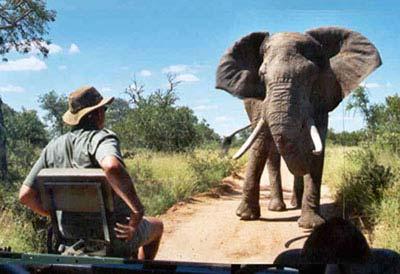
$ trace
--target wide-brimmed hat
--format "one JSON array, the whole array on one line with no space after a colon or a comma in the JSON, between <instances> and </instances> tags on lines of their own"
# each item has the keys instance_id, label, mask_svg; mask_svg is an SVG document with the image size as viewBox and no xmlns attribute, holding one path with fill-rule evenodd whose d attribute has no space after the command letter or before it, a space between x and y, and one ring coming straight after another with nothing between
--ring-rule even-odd
<instances>
[{"instance_id":1,"label":"wide-brimmed hat","mask_svg":"<svg viewBox=\"0 0 400 274\"><path fill-rule=\"evenodd\" d=\"M95 88L91 86L84 86L71 93L68 98L68 105L69 109L63 116L63 120L66 124L71 125L78 125L81 118L90 112L98 108L111 103L114 99L114 97L108 98L103 98L99 92Z\"/></svg>"}]
</instances>

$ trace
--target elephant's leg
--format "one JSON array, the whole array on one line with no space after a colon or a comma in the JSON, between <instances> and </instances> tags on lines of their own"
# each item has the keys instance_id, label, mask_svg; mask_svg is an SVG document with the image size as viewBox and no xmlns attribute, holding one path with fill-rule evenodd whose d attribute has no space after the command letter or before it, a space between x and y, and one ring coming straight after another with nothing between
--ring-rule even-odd
<instances>
[{"instance_id":1,"label":"elephant's leg","mask_svg":"<svg viewBox=\"0 0 400 274\"><path fill-rule=\"evenodd\" d=\"M268 207L269 210L274 211L282 211L286 210L286 206L283 199L282 186L281 180L280 165L280 155L277 150L274 144L272 142L268 156L267 162L267 166L269 175L270 189L270 201Z\"/></svg>"},{"instance_id":2,"label":"elephant's leg","mask_svg":"<svg viewBox=\"0 0 400 274\"><path fill-rule=\"evenodd\" d=\"M302 176L294 176L293 187L291 202L291 205L295 208L300 208L302 204L302 200L304 188L304 180Z\"/></svg>"},{"instance_id":3,"label":"elephant's leg","mask_svg":"<svg viewBox=\"0 0 400 274\"><path fill-rule=\"evenodd\" d=\"M265 134L260 134L259 136L253 145L250 151L249 161L247 167L246 172L245 183L244 181L242 200L237 210L236 211L236 215L240 217L243 220L254 220L259 218L260 216L259 193L260 189L260 180L266 161L268 154L270 140L265 139Z\"/></svg>"},{"instance_id":4,"label":"elephant's leg","mask_svg":"<svg viewBox=\"0 0 400 274\"><path fill-rule=\"evenodd\" d=\"M304 191L302 199L302 211L301 216L298 221L298 226L305 228L313 228L325 222L325 221L320 215L320 196L321 182L323 166L324 152L322 155L316 156L312 162L312 166L310 174L306 174L304 177Z\"/></svg>"}]
</instances>

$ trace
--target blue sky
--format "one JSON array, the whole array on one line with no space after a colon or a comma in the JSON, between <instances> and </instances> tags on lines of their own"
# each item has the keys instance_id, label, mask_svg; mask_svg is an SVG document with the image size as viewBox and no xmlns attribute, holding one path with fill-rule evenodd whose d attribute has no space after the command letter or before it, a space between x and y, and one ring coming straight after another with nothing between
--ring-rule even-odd
<instances>
[{"instance_id":1,"label":"blue sky","mask_svg":"<svg viewBox=\"0 0 400 274\"><path fill-rule=\"evenodd\" d=\"M56 21L50 25L48 38L53 42L50 56L46 60L36 54L20 55L8 54L9 62L0 64L0 95L6 103L19 110L23 108L39 110L38 97L47 91L54 90L61 94L66 94L85 84L95 85L105 96L123 97L122 93L132 82L134 73L139 82L144 83L147 93L166 85L165 72L175 72L183 82L178 88L179 104L191 107L197 116L204 119L220 134L226 134L249 123L241 101L225 92L214 89L215 71L221 56L228 47L242 36L255 31L267 31L271 33L282 31L292 31L303 32L309 29L322 26L340 26L361 32L375 44L381 54L383 65L365 80L372 102L382 102L386 96L398 92L400 81L398 76L400 60L399 48L400 44L400 5L395 1L265 1L180 0L168 1L116 1L70 0L66 1L49 1L49 7L57 11ZM362 117L344 111L346 100L330 115L330 126L337 131L358 129L363 126Z\"/></svg>"}]
</instances>

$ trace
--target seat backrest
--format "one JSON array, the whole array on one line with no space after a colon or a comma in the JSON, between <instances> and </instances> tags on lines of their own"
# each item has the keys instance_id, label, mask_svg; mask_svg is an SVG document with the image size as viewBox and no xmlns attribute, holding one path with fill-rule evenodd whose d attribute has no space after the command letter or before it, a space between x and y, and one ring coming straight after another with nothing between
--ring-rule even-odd
<instances>
[{"instance_id":1,"label":"seat backrest","mask_svg":"<svg viewBox=\"0 0 400 274\"><path fill-rule=\"evenodd\" d=\"M109 244L112 239L112 224L111 217L114 210L113 196L113 192L102 169L70 169L42 169L37 177L39 183L41 199L44 206L51 214L52 228L57 237L61 237L65 240L72 240L90 238L90 240L102 240ZM93 235L97 235L98 239L93 238ZM100 233L94 233L93 231L100 231ZM68 222L62 220L68 218ZM75 233L68 233L72 230Z\"/></svg>"}]
</instances>

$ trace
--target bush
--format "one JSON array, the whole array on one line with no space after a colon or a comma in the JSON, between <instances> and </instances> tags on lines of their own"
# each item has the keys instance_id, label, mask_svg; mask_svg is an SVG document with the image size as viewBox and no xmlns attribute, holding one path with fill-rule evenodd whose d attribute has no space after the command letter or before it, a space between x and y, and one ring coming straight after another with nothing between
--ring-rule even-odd
<instances>
[{"instance_id":1,"label":"bush","mask_svg":"<svg viewBox=\"0 0 400 274\"><path fill-rule=\"evenodd\" d=\"M144 89L144 85L139 85L136 81L126 89L125 94L129 96L130 107L128 103L121 100L115 102L116 106L112 110L109 117L112 117L116 123L112 127L121 139L124 148L143 148L156 151L173 152L182 152L191 150L200 145L219 140L219 136L209 126L205 120L199 120L190 108L176 105L177 100L179 99L175 91L178 83L173 75L168 75L169 87L164 91L159 89L151 93L147 96L143 95Z\"/></svg>"},{"instance_id":2,"label":"bush","mask_svg":"<svg viewBox=\"0 0 400 274\"><path fill-rule=\"evenodd\" d=\"M373 213L375 209L382 201L384 191L392 185L394 177L390 167L386 167L377 163L376 157L370 149L366 151L359 151L353 152L350 156L352 161L360 167L357 170L348 172L344 174L344 179L336 194L336 201L343 201L344 198L346 208L349 215L360 217L370 225L373 225Z\"/></svg>"},{"instance_id":3,"label":"bush","mask_svg":"<svg viewBox=\"0 0 400 274\"><path fill-rule=\"evenodd\" d=\"M192 156L188 159L191 167L196 178L196 190L200 192L204 191L210 188L219 184L220 180L230 174L236 166L235 167L234 161L226 157L222 157L214 151L208 150L199 150L194 152L189 156Z\"/></svg>"},{"instance_id":4,"label":"bush","mask_svg":"<svg viewBox=\"0 0 400 274\"><path fill-rule=\"evenodd\" d=\"M20 204L17 197L18 193L18 189L15 183L10 183L8 184L2 184L0 188L0 198L2 205L2 209L0 215L0 223L2 227L2 231L0 234L0 246L12 246L13 251L36 252L46 252L46 233L50 223L49 220L34 213L29 209Z\"/></svg>"},{"instance_id":5,"label":"bush","mask_svg":"<svg viewBox=\"0 0 400 274\"><path fill-rule=\"evenodd\" d=\"M374 246L379 247L391 249L400 252L400 217L400 181L397 181L393 186L385 191L380 205L375 210L376 226L374 232Z\"/></svg>"}]
</instances>

